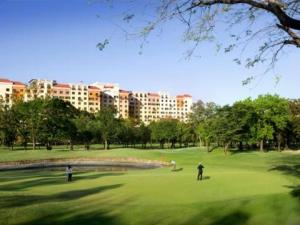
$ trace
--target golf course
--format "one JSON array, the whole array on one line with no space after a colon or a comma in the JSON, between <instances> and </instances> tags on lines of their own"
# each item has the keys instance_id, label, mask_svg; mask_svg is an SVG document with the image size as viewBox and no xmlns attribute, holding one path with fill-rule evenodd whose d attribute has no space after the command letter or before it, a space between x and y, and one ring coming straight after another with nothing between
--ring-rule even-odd
<instances>
[{"instance_id":1,"label":"golf course","mask_svg":"<svg viewBox=\"0 0 300 225\"><path fill-rule=\"evenodd\" d=\"M293 225L300 225L300 154L291 152L260 152L256 151L231 153L226 156L220 148L209 153L200 148L187 148L173 150L153 150L115 149L106 151L89 150L91 151L55 149L51 151L41 150L20 150L10 151L6 149L0 150L0 160L2 164L23 160L67 159L71 161L85 158L94 159L127 160L131 161L140 160L168 162L175 159L177 166L177 171L171 171L171 167L165 166L154 169L126 169L101 171L93 169L87 170L74 169L72 182L66 182L65 169L52 169L12 170L0 172L0 225L39 225L43 224L54 225L67 224L65 225L135 224L152 225L156 224L169 225L181 224L188 225L218 225L233 225L240 224L257 225L261 224L268 225L284 224ZM197 165L201 161L204 166L203 180L197 181Z\"/></svg>"}]
</instances>

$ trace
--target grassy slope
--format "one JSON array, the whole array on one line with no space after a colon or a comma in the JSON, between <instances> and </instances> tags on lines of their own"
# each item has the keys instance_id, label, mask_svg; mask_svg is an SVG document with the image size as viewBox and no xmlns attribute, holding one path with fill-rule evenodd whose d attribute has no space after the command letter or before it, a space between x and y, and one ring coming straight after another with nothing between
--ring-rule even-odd
<instances>
[{"instance_id":1,"label":"grassy slope","mask_svg":"<svg viewBox=\"0 0 300 225\"><path fill-rule=\"evenodd\" d=\"M120 149L109 151L76 151L72 152L59 150L50 152L44 151L18 151L14 152L0 151L0 161L8 161L26 159L83 157L134 157L152 159L168 160L175 159L179 167L184 167L182 172L170 172L170 168L142 171L102 172L95 172L75 173L75 180L72 184L65 183L63 172L50 171L0 172L0 224L73 224L147 224L184 224L188 225L205 224L296 224L300 224L300 205L299 192L296 188L292 197L291 192L299 183L299 170L300 156L273 152L269 153L248 153L234 154L226 157L220 152L207 153L198 149L141 151L128 149ZM197 183L195 167L200 160L204 163L206 180ZM287 165L276 170L269 171L269 169L281 165Z\"/></svg>"}]
</instances>

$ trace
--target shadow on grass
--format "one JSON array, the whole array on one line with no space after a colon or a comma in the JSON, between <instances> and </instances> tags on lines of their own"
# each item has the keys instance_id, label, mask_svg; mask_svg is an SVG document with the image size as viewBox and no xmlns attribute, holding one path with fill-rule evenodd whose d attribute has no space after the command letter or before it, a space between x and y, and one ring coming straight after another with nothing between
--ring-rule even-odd
<instances>
[{"instance_id":1,"label":"shadow on grass","mask_svg":"<svg viewBox=\"0 0 300 225\"><path fill-rule=\"evenodd\" d=\"M57 185L66 184L66 176L63 174L58 174L55 176L46 177L48 176L46 175L37 176L33 175L34 180L30 178L32 177L26 176L27 180L23 181L25 179L23 178L21 174L20 176L16 178L12 178L11 181L17 181L9 184L0 185L0 191L22 191L29 188L36 187L52 185ZM77 173L75 174L72 182L81 181L79 180L97 179L102 177L111 176L120 176L125 174L123 173L99 173L95 174L87 175L86 174L81 172L82 173ZM19 180L23 180L18 182L18 181ZM44 178L39 178L42 177ZM0 181L2 180L1 178Z\"/></svg>"},{"instance_id":2,"label":"shadow on grass","mask_svg":"<svg viewBox=\"0 0 300 225\"><path fill-rule=\"evenodd\" d=\"M250 217L250 215L244 212L240 211L236 211L236 212L231 213L211 223L211 225L245 225L249 219Z\"/></svg>"},{"instance_id":3,"label":"shadow on grass","mask_svg":"<svg viewBox=\"0 0 300 225\"><path fill-rule=\"evenodd\" d=\"M208 180L212 178L209 176L205 176L201 179L204 180Z\"/></svg>"},{"instance_id":4,"label":"shadow on grass","mask_svg":"<svg viewBox=\"0 0 300 225\"><path fill-rule=\"evenodd\" d=\"M185 223L185 225L200 225L204 223L206 224L213 225L245 225L250 218L251 217L250 214L238 210L235 211L217 218L216 220L213 214L208 213L208 216L205 216L205 214L202 214L195 217ZM204 221L211 218L212 219L211 222L202 222Z\"/></svg>"},{"instance_id":5,"label":"shadow on grass","mask_svg":"<svg viewBox=\"0 0 300 225\"><path fill-rule=\"evenodd\" d=\"M300 164L291 165L287 165L281 164L283 165L278 165L274 166L268 170L271 171L280 171L287 175L291 175L295 176L300 177Z\"/></svg>"},{"instance_id":6,"label":"shadow on grass","mask_svg":"<svg viewBox=\"0 0 300 225\"><path fill-rule=\"evenodd\" d=\"M173 169L170 171L174 172L178 172L183 171L183 168L179 168L177 169Z\"/></svg>"},{"instance_id":7,"label":"shadow on grass","mask_svg":"<svg viewBox=\"0 0 300 225\"><path fill-rule=\"evenodd\" d=\"M68 217L67 218L65 214L60 214L46 215L24 223L18 223L18 225L72 225L117 225L121 224L116 216L109 215L109 212L108 212L100 210L99 211L95 211L87 213L82 214L72 215Z\"/></svg>"},{"instance_id":8,"label":"shadow on grass","mask_svg":"<svg viewBox=\"0 0 300 225\"><path fill-rule=\"evenodd\" d=\"M290 192L291 195L299 200L300 200L300 185L294 185L296 186L288 185L283 186L291 189L293 190Z\"/></svg>"},{"instance_id":9,"label":"shadow on grass","mask_svg":"<svg viewBox=\"0 0 300 225\"><path fill-rule=\"evenodd\" d=\"M40 204L54 202L70 201L75 200L92 195L100 193L106 191L118 188L119 188L124 185L122 184L117 184L113 185L110 185L93 188L87 189L75 190L63 192L57 194L49 195L18 195L6 196L2 196L0 202L0 207L3 208L8 208L17 207L28 206L36 204Z\"/></svg>"}]
</instances>

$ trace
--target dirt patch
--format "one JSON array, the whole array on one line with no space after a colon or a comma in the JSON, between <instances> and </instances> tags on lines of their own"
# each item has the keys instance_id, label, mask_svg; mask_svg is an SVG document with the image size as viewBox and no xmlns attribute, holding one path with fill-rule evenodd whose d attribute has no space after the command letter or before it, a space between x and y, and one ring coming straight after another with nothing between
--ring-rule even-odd
<instances>
[{"instance_id":1,"label":"dirt patch","mask_svg":"<svg viewBox=\"0 0 300 225\"><path fill-rule=\"evenodd\" d=\"M300 150L284 150L283 153L291 154L295 154L298 155L299 154L300 156Z\"/></svg>"}]
</instances>

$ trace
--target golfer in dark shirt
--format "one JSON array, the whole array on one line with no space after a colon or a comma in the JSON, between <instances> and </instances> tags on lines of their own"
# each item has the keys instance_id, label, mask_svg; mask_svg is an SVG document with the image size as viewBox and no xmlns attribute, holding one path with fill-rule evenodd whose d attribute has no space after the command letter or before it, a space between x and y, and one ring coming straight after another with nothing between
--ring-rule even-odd
<instances>
[{"instance_id":1,"label":"golfer in dark shirt","mask_svg":"<svg viewBox=\"0 0 300 225\"><path fill-rule=\"evenodd\" d=\"M197 167L198 171L197 181L198 180L202 180L203 169L204 167L201 162L200 162Z\"/></svg>"}]
</instances>

